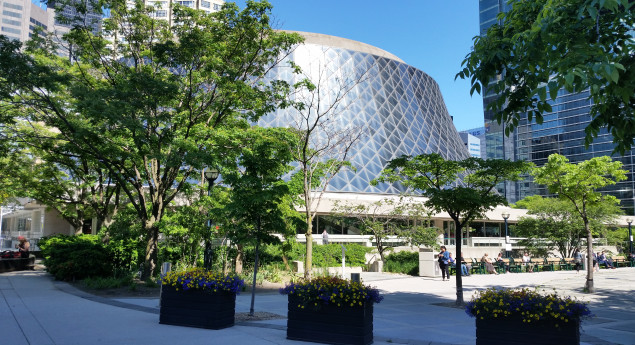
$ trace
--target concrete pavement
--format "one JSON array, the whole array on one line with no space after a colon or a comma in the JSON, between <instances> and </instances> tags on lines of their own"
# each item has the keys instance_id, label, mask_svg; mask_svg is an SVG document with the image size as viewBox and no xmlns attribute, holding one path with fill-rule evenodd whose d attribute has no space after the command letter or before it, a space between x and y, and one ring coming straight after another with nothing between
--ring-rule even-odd
<instances>
[{"instance_id":1,"label":"concrete pavement","mask_svg":"<svg viewBox=\"0 0 635 345\"><path fill-rule=\"evenodd\" d=\"M222 330L210 330L158 324L158 298L139 298L111 299L87 294L66 283L54 281L47 273L39 271L0 273L0 344L22 345L59 344L187 344L210 343L233 344L304 344L286 339L286 297L271 291L257 293L255 301L255 310L279 314L281 319L239 322L233 327ZM361 280L382 290L385 295L384 301L374 307L374 344L475 344L475 320L468 317L462 309L450 307L456 297L454 280L442 282L440 278L428 278L363 272ZM582 322L582 344L610 345L614 344L635 345L635 268L620 268L615 270L603 270L595 274L596 294L589 295L582 292L586 275L570 271L490 275L478 275L464 278L464 298L468 302L475 291L493 286L508 287L528 287L541 286L549 290L555 288L562 295L572 295L589 302L592 311L598 317ZM237 297L236 313L249 312L251 294L243 293Z\"/></svg>"}]
</instances>

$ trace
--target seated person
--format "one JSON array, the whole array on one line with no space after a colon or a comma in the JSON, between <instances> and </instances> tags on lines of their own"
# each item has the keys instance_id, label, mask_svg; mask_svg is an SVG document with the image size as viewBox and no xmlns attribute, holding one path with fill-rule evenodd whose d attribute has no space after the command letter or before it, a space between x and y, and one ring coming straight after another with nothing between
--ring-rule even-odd
<instances>
[{"instance_id":1,"label":"seated person","mask_svg":"<svg viewBox=\"0 0 635 345\"><path fill-rule=\"evenodd\" d=\"M492 262L487 253L485 253L481 260L485 265L486 271L490 274L494 274L498 275L500 273L496 272L496 271L492 263Z\"/></svg>"},{"instance_id":2,"label":"seated person","mask_svg":"<svg viewBox=\"0 0 635 345\"><path fill-rule=\"evenodd\" d=\"M606 256L604 251L602 251L598 258L598 261L599 265L602 265L603 263L608 270L608 268L615 269L612 259Z\"/></svg>"},{"instance_id":3,"label":"seated person","mask_svg":"<svg viewBox=\"0 0 635 345\"><path fill-rule=\"evenodd\" d=\"M504 268L504 272L507 273L509 272L509 265L508 263L504 263L502 255L500 252L495 260L499 267L503 267Z\"/></svg>"},{"instance_id":4,"label":"seated person","mask_svg":"<svg viewBox=\"0 0 635 345\"><path fill-rule=\"evenodd\" d=\"M535 264L531 263L531 257L530 257L528 252L525 252L522 258L523 266L526 266L526 271L529 272L533 272L533 269L534 265Z\"/></svg>"},{"instance_id":5,"label":"seated person","mask_svg":"<svg viewBox=\"0 0 635 345\"><path fill-rule=\"evenodd\" d=\"M467 264L463 257L463 255L461 252L461 268L462 276L470 276L470 271L472 266L469 264Z\"/></svg>"}]
</instances>

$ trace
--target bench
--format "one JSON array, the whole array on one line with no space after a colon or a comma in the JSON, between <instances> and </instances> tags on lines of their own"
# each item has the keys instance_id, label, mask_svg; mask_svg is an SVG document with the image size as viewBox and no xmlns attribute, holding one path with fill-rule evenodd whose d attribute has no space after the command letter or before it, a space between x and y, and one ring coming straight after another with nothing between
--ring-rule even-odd
<instances>
[{"instance_id":1,"label":"bench","mask_svg":"<svg viewBox=\"0 0 635 345\"><path fill-rule=\"evenodd\" d=\"M563 263L561 258L551 258L551 257L545 259L546 263L545 262L545 266L548 270L555 271L557 267L559 271L563 269Z\"/></svg>"},{"instance_id":2,"label":"bench","mask_svg":"<svg viewBox=\"0 0 635 345\"><path fill-rule=\"evenodd\" d=\"M485 264L478 259L476 258L472 258L472 263L471 261L472 267L471 272L473 271L480 274L484 274L486 273ZM467 260L466 258L466 262L471 263Z\"/></svg>"},{"instance_id":3,"label":"bench","mask_svg":"<svg viewBox=\"0 0 635 345\"><path fill-rule=\"evenodd\" d=\"M548 265L546 263L545 259L539 258L531 258L530 261L533 266L533 270L536 271L542 271L546 266L548 269Z\"/></svg>"},{"instance_id":4,"label":"bench","mask_svg":"<svg viewBox=\"0 0 635 345\"><path fill-rule=\"evenodd\" d=\"M511 258L503 258L502 260L503 266L508 266L510 272L520 273L522 268L521 265Z\"/></svg>"},{"instance_id":5,"label":"bench","mask_svg":"<svg viewBox=\"0 0 635 345\"><path fill-rule=\"evenodd\" d=\"M629 267L631 266L631 262L627 260L626 259L624 256L615 256L612 258L614 267L620 267L620 265L623 267Z\"/></svg>"},{"instance_id":6,"label":"bench","mask_svg":"<svg viewBox=\"0 0 635 345\"><path fill-rule=\"evenodd\" d=\"M574 269L576 265L575 262L575 258L564 258L563 261L563 263L561 263L561 267L562 267L567 270L572 270Z\"/></svg>"}]
</instances>

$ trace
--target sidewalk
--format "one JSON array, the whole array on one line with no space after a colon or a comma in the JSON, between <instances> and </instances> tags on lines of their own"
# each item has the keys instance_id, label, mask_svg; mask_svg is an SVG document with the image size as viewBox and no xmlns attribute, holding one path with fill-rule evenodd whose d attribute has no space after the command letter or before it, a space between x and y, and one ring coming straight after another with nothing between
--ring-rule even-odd
<instances>
[{"instance_id":1,"label":"sidewalk","mask_svg":"<svg viewBox=\"0 0 635 345\"><path fill-rule=\"evenodd\" d=\"M0 339L5 343L14 345L67 344L180 344L214 343L231 344L306 344L286 339L286 297L270 291L256 294L254 311L278 314L283 318L271 320L238 322L234 327L221 330L211 330L163 325L158 324L158 298L146 298L108 299L87 294L66 283L54 281L46 272L25 271L0 274ZM469 318L462 309L447 307L456 299L454 277L449 283L436 278L427 278L363 272L361 280L382 290L385 295L384 301L374 307L374 344L475 344L475 320ZM570 271L472 276L464 278L464 297L468 302L475 291L492 286L509 287L524 287L543 286L547 289L556 288L561 295L572 295L589 302L596 318L583 322L581 338L583 344L609 345L614 344L635 344L635 268L620 268L615 270L603 270L595 275L596 294L588 295L581 292L585 279L585 274ZM248 292L237 297L236 313L249 312L251 296Z\"/></svg>"}]
</instances>

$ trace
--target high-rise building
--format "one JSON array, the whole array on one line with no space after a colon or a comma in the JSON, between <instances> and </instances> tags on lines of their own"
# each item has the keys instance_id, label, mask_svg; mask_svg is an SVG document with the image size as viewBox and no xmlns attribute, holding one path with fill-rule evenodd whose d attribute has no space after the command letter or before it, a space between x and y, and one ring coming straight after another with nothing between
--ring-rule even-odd
<instances>
[{"instance_id":1,"label":"high-rise building","mask_svg":"<svg viewBox=\"0 0 635 345\"><path fill-rule=\"evenodd\" d=\"M481 158L481 140L476 137L468 133L464 132L458 132L469 153L471 157L480 158Z\"/></svg>"},{"instance_id":2,"label":"high-rise building","mask_svg":"<svg viewBox=\"0 0 635 345\"><path fill-rule=\"evenodd\" d=\"M590 110L592 105L588 90L577 93L570 93L563 89L559 90L556 99L550 101L552 112L543 114L544 118L542 125L528 121L526 115L522 116L517 128L508 138L504 134L504 125L500 125L493 118L493 112L486 109L487 105L499 96L485 89L483 98L485 115L487 158L499 158L530 161L540 167L545 164L549 155L556 153L563 155L574 163L605 155L610 156L614 147L612 136L603 128L588 149L584 147L585 129L591 120ZM612 159L622 161L624 169L629 171L627 180L618 183L603 190L619 199L626 213L631 214L635 212L635 205L633 192L635 189L633 171L633 150L621 155L612 155ZM529 179L516 183L507 183L499 189L511 203L528 196L536 194L547 195L548 193L544 187L535 184ZM488 28L496 22L498 13L509 11L507 0L479 0L480 20L480 33L485 34Z\"/></svg>"},{"instance_id":3,"label":"high-rise building","mask_svg":"<svg viewBox=\"0 0 635 345\"><path fill-rule=\"evenodd\" d=\"M6 36L11 39L17 40L24 42L30 38L37 26L44 30L48 30L52 28L54 24L54 14L52 10L46 8L45 6L41 7L38 2L33 2L30 0L0 0L0 34Z\"/></svg>"},{"instance_id":4,"label":"high-rise building","mask_svg":"<svg viewBox=\"0 0 635 345\"><path fill-rule=\"evenodd\" d=\"M167 20L171 26L173 22L173 9L175 4L179 4L190 8L204 11L208 13L219 11L224 3L224 0L189 0L185 1L181 0L176 1L172 0L162 1L164 0L144 0L145 4L156 8L153 14L153 18Z\"/></svg>"},{"instance_id":5,"label":"high-rise building","mask_svg":"<svg viewBox=\"0 0 635 345\"><path fill-rule=\"evenodd\" d=\"M486 147L486 138L487 128L485 127L477 127L479 128L467 129L469 130L460 131L459 134L461 134L465 144L466 141L463 138L463 133L468 134L477 138L479 143L480 148L480 152L478 156L479 158L483 158L483 159L487 158Z\"/></svg>"}]
</instances>

